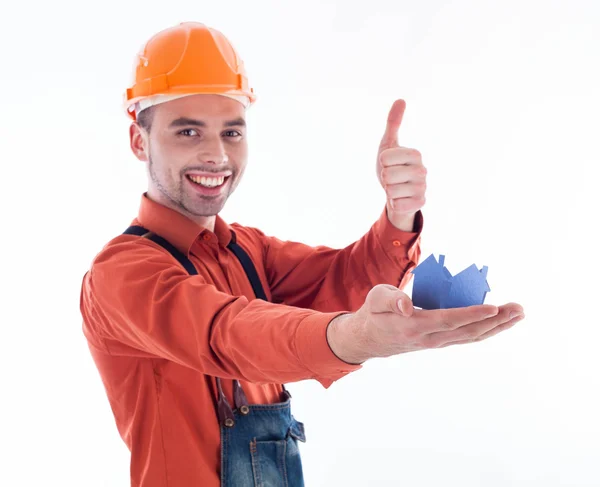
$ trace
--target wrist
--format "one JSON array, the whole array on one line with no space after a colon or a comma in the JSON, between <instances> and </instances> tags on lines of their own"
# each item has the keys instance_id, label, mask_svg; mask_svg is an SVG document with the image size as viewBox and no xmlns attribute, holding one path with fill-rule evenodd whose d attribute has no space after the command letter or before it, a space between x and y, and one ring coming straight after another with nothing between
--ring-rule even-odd
<instances>
[{"instance_id":1,"label":"wrist","mask_svg":"<svg viewBox=\"0 0 600 487\"><path fill-rule=\"evenodd\" d=\"M386 205L386 211L389 222L396 228L402 231L409 232L414 232L415 219L416 213L408 214L396 214L392 211Z\"/></svg>"},{"instance_id":2,"label":"wrist","mask_svg":"<svg viewBox=\"0 0 600 487\"><path fill-rule=\"evenodd\" d=\"M329 346L334 354L341 360L351 365L360 365L370 358L364 351L361 346L362 341L361 337L363 334L362 328L357 321L354 313L347 313L336 317L328 324L326 335Z\"/></svg>"}]
</instances>

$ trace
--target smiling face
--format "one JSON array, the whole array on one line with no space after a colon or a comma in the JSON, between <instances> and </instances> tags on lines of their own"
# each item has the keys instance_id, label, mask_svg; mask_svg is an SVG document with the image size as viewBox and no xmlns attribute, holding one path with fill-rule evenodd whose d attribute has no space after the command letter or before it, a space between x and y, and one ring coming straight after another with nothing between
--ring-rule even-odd
<instances>
[{"instance_id":1,"label":"smiling face","mask_svg":"<svg viewBox=\"0 0 600 487\"><path fill-rule=\"evenodd\" d=\"M245 114L244 106L237 101L220 95L192 95L159 104L147 109L148 113L141 112L138 122L132 124L130 128L130 141L133 152L139 159L148 163L148 197L183 214L206 228L213 230L215 217L223 208L227 200L239 183L247 163L247 149Z\"/></svg>"}]
</instances>

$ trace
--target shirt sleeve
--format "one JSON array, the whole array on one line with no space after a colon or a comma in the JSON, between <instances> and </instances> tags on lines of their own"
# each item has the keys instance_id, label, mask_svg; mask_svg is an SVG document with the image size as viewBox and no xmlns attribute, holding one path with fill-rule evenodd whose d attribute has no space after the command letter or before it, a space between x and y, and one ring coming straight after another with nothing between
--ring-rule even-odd
<instances>
[{"instance_id":1,"label":"shirt sleeve","mask_svg":"<svg viewBox=\"0 0 600 487\"><path fill-rule=\"evenodd\" d=\"M91 344L114 356L133 356L166 359L210 375L259 383L285 383L314 378L326 387L348 373L362 366L344 363L331 351L326 338L327 325L339 312L325 313L231 295L219 291L199 275L191 276L164 251L151 241L137 239L110 244L98 257L84 277L81 294L81 310L84 320L84 333Z\"/></svg>"},{"instance_id":2,"label":"shirt sleeve","mask_svg":"<svg viewBox=\"0 0 600 487\"><path fill-rule=\"evenodd\" d=\"M412 277L411 271L418 263L420 256L420 242L423 225L423 217L421 211L416 214L413 232L406 232L398 229L390 223L385 208L379 218L361 239L342 249L334 249L324 246L313 247L297 242L285 241L261 234L266 251L265 262L267 277L274 302L326 312L341 310L355 311L363 304L367 294L376 284L391 284L402 289L407 285Z\"/></svg>"}]
</instances>

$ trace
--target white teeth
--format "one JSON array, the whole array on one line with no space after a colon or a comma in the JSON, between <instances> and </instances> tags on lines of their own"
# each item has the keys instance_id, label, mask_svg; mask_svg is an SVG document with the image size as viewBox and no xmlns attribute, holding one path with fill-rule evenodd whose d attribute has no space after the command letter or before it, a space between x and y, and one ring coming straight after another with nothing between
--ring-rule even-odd
<instances>
[{"instance_id":1,"label":"white teeth","mask_svg":"<svg viewBox=\"0 0 600 487\"><path fill-rule=\"evenodd\" d=\"M221 177L213 178L209 177L189 176L192 181L203 186L210 187L214 187L222 185L224 183L225 177Z\"/></svg>"}]
</instances>

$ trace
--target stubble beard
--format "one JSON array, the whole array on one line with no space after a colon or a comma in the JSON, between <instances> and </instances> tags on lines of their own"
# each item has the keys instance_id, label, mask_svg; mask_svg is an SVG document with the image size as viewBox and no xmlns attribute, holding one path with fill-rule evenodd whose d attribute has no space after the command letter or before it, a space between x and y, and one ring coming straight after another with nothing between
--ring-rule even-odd
<instances>
[{"instance_id":1,"label":"stubble beard","mask_svg":"<svg viewBox=\"0 0 600 487\"><path fill-rule=\"evenodd\" d=\"M185 176L181 174L179 182L174 182L171 189L162 184L155 170L155 167L151 155L149 155L149 173L151 180L160 193L170 202L170 206L178 211L199 217L207 217L216 215L222 210L234 187L233 183L238 174L235 172L230 176L229 189L227 194L218 197L217 199L205 198L199 195L189 195L189 192L184 189L188 183Z\"/></svg>"}]
</instances>

